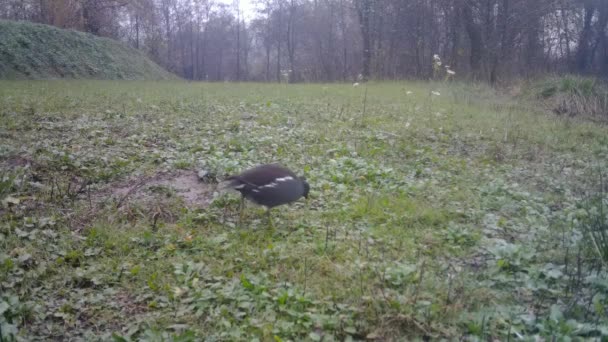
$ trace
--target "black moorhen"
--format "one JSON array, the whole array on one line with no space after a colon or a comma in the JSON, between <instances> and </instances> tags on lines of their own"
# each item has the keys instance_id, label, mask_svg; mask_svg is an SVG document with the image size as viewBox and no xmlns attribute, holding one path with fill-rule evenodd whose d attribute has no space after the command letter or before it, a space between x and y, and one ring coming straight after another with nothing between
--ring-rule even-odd
<instances>
[{"instance_id":1,"label":"black moorhen","mask_svg":"<svg viewBox=\"0 0 608 342\"><path fill-rule=\"evenodd\" d=\"M309 185L304 178L298 177L290 170L285 167L278 164L264 164L247 170L239 174L230 176L225 179L228 181L227 187L237 190L241 193L240 217L242 218L245 198L259 205L266 207L269 222L272 226L270 215L271 208L296 201L301 197L308 197L309 189Z\"/></svg>"}]
</instances>

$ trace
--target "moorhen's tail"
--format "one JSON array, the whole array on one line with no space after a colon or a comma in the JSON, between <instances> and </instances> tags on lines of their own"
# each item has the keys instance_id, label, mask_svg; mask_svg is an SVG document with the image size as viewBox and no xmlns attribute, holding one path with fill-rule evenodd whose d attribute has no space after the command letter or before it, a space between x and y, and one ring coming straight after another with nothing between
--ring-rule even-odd
<instances>
[{"instance_id":1,"label":"moorhen's tail","mask_svg":"<svg viewBox=\"0 0 608 342\"><path fill-rule=\"evenodd\" d=\"M236 190L240 192L244 192L242 191L246 189L251 189L257 187L257 186L248 182L244 180L238 175L233 175L228 177L224 180L224 184L223 188L228 188Z\"/></svg>"}]
</instances>

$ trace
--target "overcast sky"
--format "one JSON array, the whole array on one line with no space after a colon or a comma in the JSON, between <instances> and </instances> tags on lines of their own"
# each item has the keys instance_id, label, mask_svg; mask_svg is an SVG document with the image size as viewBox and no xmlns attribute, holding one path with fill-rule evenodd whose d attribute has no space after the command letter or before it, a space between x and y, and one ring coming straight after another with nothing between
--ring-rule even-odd
<instances>
[{"instance_id":1,"label":"overcast sky","mask_svg":"<svg viewBox=\"0 0 608 342\"><path fill-rule=\"evenodd\" d=\"M240 0L240 4L242 13L246 20L248 21L252 19L255 14L255 9L254 0ZM219 1L232 6L234 4L234 0L221 0Z\"/></svg>"}]
</instances>

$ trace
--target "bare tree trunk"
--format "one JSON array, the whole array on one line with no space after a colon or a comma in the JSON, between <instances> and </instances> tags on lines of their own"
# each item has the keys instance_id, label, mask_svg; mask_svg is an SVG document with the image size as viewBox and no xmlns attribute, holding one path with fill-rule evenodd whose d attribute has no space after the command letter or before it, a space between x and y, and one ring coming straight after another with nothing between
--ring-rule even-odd
<instances>
[{"instance_id":1,"label":"bare tree trunk","mask_svg":"<svg viewBox=\"0 0 608 342\"><path fill-rule=\"evenodd\" d=\"M528 24L528 27L525 33L526 40L525 51L526 68L525 72L529 77L535 71L543 70L537 66L543 66L543 48L541 38L541 24L539 15L533 14Z\"/></svg>"},{"instance_id":2,"label":"bare tree trunk","mask_svg":"<svg viewBox=\"0 0 608 342\"><path fill-rule=\"evenodd\" d=\"M249 64L249 55L250 49L248 33L245 29L243 33L244 38L243 55L243 59L242 64L244 68L244 73L243 78L245 81L249 80L250 75Z\"/></svg>"},{"instance_id":3,"label":"bare tree trunk","mask_svg":"<svg viewBox=\"0 0 608 342\"><path fill-rule=\"evenodd\" d=\"M501 60L506 57L504 55L506 52L508 24L507 21L510 13L509 10L510 0L502 0L499 6L499 12L497 18L498 33L496 31L496 38L500 36L500 47L497 39L492 45L491 56L490 83L494 84L497 82Z\"/></svg>"},{"instance_id":4,"label":"bare tree trunk","mask_svg":"<svg viewBox=\"0 0 608 342\"><path fill-rule=\"evenodd\" d=\"M39 22L47 24L49 23L48 18L48 6L46 2L46 0L39 0Z\"/></svg>"},{"instance_id":5,"label":"bare tree trunk","mask_svg":"<svg viewBox=\"0 0 608 342\"><path fill-rule=\"evenodd\" d=\"M588 68L591 61L589 50L591 38L592 38L592 25L593 19L595 12L595 5L590 1L586 1L584 9L584 21L583 28L580 34L578 48L576 56L576 67L579 72L586 72Z\"/></svg>"},{"instance_id":6,"label":"bare tree trunk","mask_svg":"<svg viewBox=\"0 0 608 342\"><path fill-rule=\"evenodd\" d=\"M274 33L277 34L277 54L276 71L277 83L281 83L281 45L282 40L281 36L282 24L282 1L279 1L278 16L278 28L277 32Z\"/></svg>"},{"instance_id":7,"label":"bare tree trunk","mask_svg":"<svg viewBox=\"0 0 608 342\"><path fill-rule=\"evenodd\" d=\"M241 23L240 12L240 2L239 0L235 0L235 4L237 13L236 36L236 80L239 81L241 80L241 76L240 74L241 72L240 67L241 63L240 61L241 55L240 36L240 32L241 28L240 27Z\"/></svg>"},{"instance_id":8,"label":"bare tree trunk","mask_svg":"<svg viewBox=\"0 0 608 342\"><path fill-rule=\"evenodd\" d=\"M208 80L208 74L206 68L206 59L208 35L208 22L211 9L210 4L207 0L204 7L204 21L205 23L201 33L203 34L199 33L200 36L200 64L198 68L198 75L199 73L198 79L203 80ZM199 32L200 32L200 24L199 26ZM203 19L200 20L203 21Z\"/></svg>"},{"instance_id":9,"label":"bare tree trunk","mask_svg":"<svg viewBox=\"0 0 608 342\"><path fill-rule=\"evenodd\" d=\"M602 69L602 73L604 77L608 77L608 35L604 35L603 40L603 48L604 46L603 56L602 60L603 60L601 67Z\"/></svg>"},{"instance_id":10,"label":"bare tree trunk","mask_svg":"<svg viewBox=\"0 0 608 342\"><path fill-rule=\"evenodd\" d=\"M372 56L371 29L371 23L370 19L372 12L372 0L355 0L358 14L363 43L363 66L362 75L365 80L368 80L370 77L370 69Z\"/></svg>"},{"instance_id":11,"label":"bare tree trunk","mask_svg":"<svg viewBox=\"0 0 608 342\"><path fill-rule=\"evenodd\" d=\"M592 45L590 55L591 63L597 54L597 50L605 36L606 27L608 23L608 2L602 2L598 9L598 18L596 22L596 28L594 31L596 35L595 39Z\"/></svg>"},{"instance_id":12,"label":"bare tree trunk","mask_svg":"<svg viewBox=\"0 0 608 342\"><path fill-rule=\"evenodd\" d=\"M270 55L271 45L267 43L265 47L266 57L266 66L265 81L268 82L270 81Z\"/></svg>"},{"instance_id":13,"label":"bare tree trunk","mask_svg":"<svg viewBox=\"0 0 608 342\"><path fill-rule=\"evenodd\" d=\"M200 79L204 80L208 80L208 73L206 69L206 59L207 37L207 27L205 27L202 35L201 52L202 50L201 57L199 71L200 75Z\"/></svg>"},{"instance_id":14,"label":"bare tree trunk","mask_svg":"<svg viewBox=\"0 0 608 342\"><path fill-rule=\"evenodd\" d=\"M281 44L279 41L277 44L277 53L276 72L277 82L280 83L281 83Z\"/></svg>"},{"instance_id":15,"label":"bare tree trunk","mask_svg":"<svg viewBox=\"0 0 608 342\"><path fill-rule=\"evenodd\" d=\"M562 22L564 33L564 37L566 45L566 51L567 61L568 65L572 61L570 44L569 21L569 17L566 16L567 11L566 9L564 0L561 0L561 4L560 15Z\"/></svg>"},{"instance_id":16,"label":"bare tree trunk","mask_svg":"<svg viewBox=\"0 0 608 342\"><path fill-rule=\"evenodd\" d=\"M340 0L340 6L341 10L340 14L341 18L340 17L341 23L341 31L343 43L342 60L342 81L346 81L347 77L348 63L347 57L348 57L347 43L346 26L345 9L345 5L344 0Z\"/></svg>"},{"instance_id":17,"label":"bare tree trunk","mask_svg":"<svg viewBox=\"0 0 608 342\"><path fill-rule=\"evenodd\" d=\"M135 24L136 38L135 45L136 49L139 49L140 47L139 43L140 39L140 26L139 19L139 15L138 12L135 16Z\"/></svg>"},{"instance_id":18,"label":"bare tree trunk","mask_svg":"<svg viewBox=\"0 0 608 342\"><path fill-rule=\"evenodd\" d=\"M450 60L451 65L454 70L458 70L459 55L459 51L461 44L461 35L462 21L461 16L458 10L457 5L452 11L453 23L451 29L451 40L452 45L451 54L451 62Z\"/></svg>"},{"instance_id":19,"label":"bare tree trunk","mask_svg":"<svg viewBox=\"0 0 608 342\"><path fill-rule=\"evenodd\" d=\"M171 25L171 21L170 4L168 0L163 0L163 15L165 23L166 34L167 44L167 65L170 71L172 68L172 52L171 54L172 48L172 42Z\"/></svg>"},{"instance_id":20,"label":"bare tree trunk","mask_svg":"<svg viewBox=\"0 0 608 342\"><path fill-rule=\"evenodd\" d=\"M196 21L193 21L192 25L195 25L196 29L196 35L193 35L192 40L194 46L193 67L192 65L193 70L192 72L194 80L200 80L199 61L200 63L200 54L201 20L201 13L196 14Z\"/></svg>"},{"instance_id":21,"label":"bare tree trunk","mask_svg":"<svg viewBox=\"0 0 608 342\"><path fill-rule=\"evenodd\" d=\"M96 21L95 16L95 6L93 2L89 0L84 0L81 5L82 7L82 14L83 18L84 30L95 35L99 35L99 31L100 29Z\"/></svg>"},{"instance_id":22,"label":"bare tree trunk","mask_svg":"<svg viewBox=\"0 0 608 342\"><path fill-rule=\"evenodd\" d=\"M196 80L200 80L201 78L200 63L201 53L200 55L201 45L201 37L200 24L198 24L197 27L197 31L195 47L195 54L194 70L193 72L195 81Z\"/></svg>"},{"instance_id":23,"label":"bare tree trunk","mask_svg":"<svg viewBox=\"0 0 608 342\"><path fill-rule=\"evenodd\" d=\"M603 51L600 58L600 70L604 76L608 76L608 32L606 32L606 27L608 19L608 3L604 2L600 10L601 12L600 16L604 22L599 26L604 28L598 33L600 36L601 42L602 48L603 46Z\"/></svg>"},{"instance_id":24,"label":"bare tree trunk","mask_svg":"<svg viewBox=\"0 0 608 342\"><path fill-rule=\"evenodd\" d=\"M222 68L223 64L223 51L221 47L220 46L218 62L216 69L217 80L222 82L223 78Z\"/></svg>"},{"instance_id":25,"label":"bare tree trunk","mask_svg":"<svg viewBox=\"0 0 608 342\"><path fill-rule=\"evenodd\" d=\"M191 21L189 25L190 27L190 63L191 61L190 70L190 79L193 80L195 79L196 63L194 47L195 38L194 33L194 23Z\"/></svg>"},{"instance_id":26,"label":"bare tree trunk","mask_svg":"<svg viewBox=\"0 0 608 342\"><path fill-rule=\"evenodd\" d=\"M483 56L483 40L481 30L481 28L475 23L472 12L471 5L462 0L460 0L462 15L467 33L470 40L470 66L473 74L473 78L479 78L481 75L481 64Z\"/></svg>"},{"instance_id":27,"label":"bare tree trunk","mask_svg":"<svg viewBox=\"0 0 608 342\"><path fill-rule=\"evenodd\" d=\"M294 83L297 79L297 73L295 61L296 40L295 25L295 19L296 9L295 5L294 0L291 0L290 4L288 20L287 37L287 42L288 54L290 65L290 69L288 79L288 83Z\"/></svg>"},{"instance_id":28,"label":"bare tree trunk","mask_svg":"<svg viewBox=\"0 0 608 342\"><path fill-rule=\"evenodd\" d=\"M326 79L333 81L335 80L335 70L337 65L335 55L333 52L336 45L336 35L334 32L334 6L329 2L331 1L326 0L326 5L329 11L328 18L328 32L327 37L328 41L326 45L325 54L327 62L326 65L327 66Z\"/></svg>"}]
</instances>

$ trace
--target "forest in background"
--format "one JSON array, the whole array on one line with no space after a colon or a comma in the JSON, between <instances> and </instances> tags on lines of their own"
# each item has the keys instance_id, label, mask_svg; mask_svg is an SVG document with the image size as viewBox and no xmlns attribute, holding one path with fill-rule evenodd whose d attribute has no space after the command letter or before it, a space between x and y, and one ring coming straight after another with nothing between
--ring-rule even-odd
<instances>
[{"instance_id":1,"label":"forest in background","mask_svg":"<svg viewBox=\"0 0 608 342\"><path fill-rule=\"evenodd\" d=\"M158 63L186 79L216 81L266 81L311 82L352 81L358 79L425 79L446 77L446 70L453 70L458 78L500 83L514 78L529 77L545 73L575 73L608 76L608 1L600 0L256 0L256 12L244 14L241 2L236 0L229 4L208 0L0 0L0 19L24 20L84 31L96 35L117 39L145 52ZM441 58L442 63L439 69L435 55Z\"/></svg>"}]
</instances>

